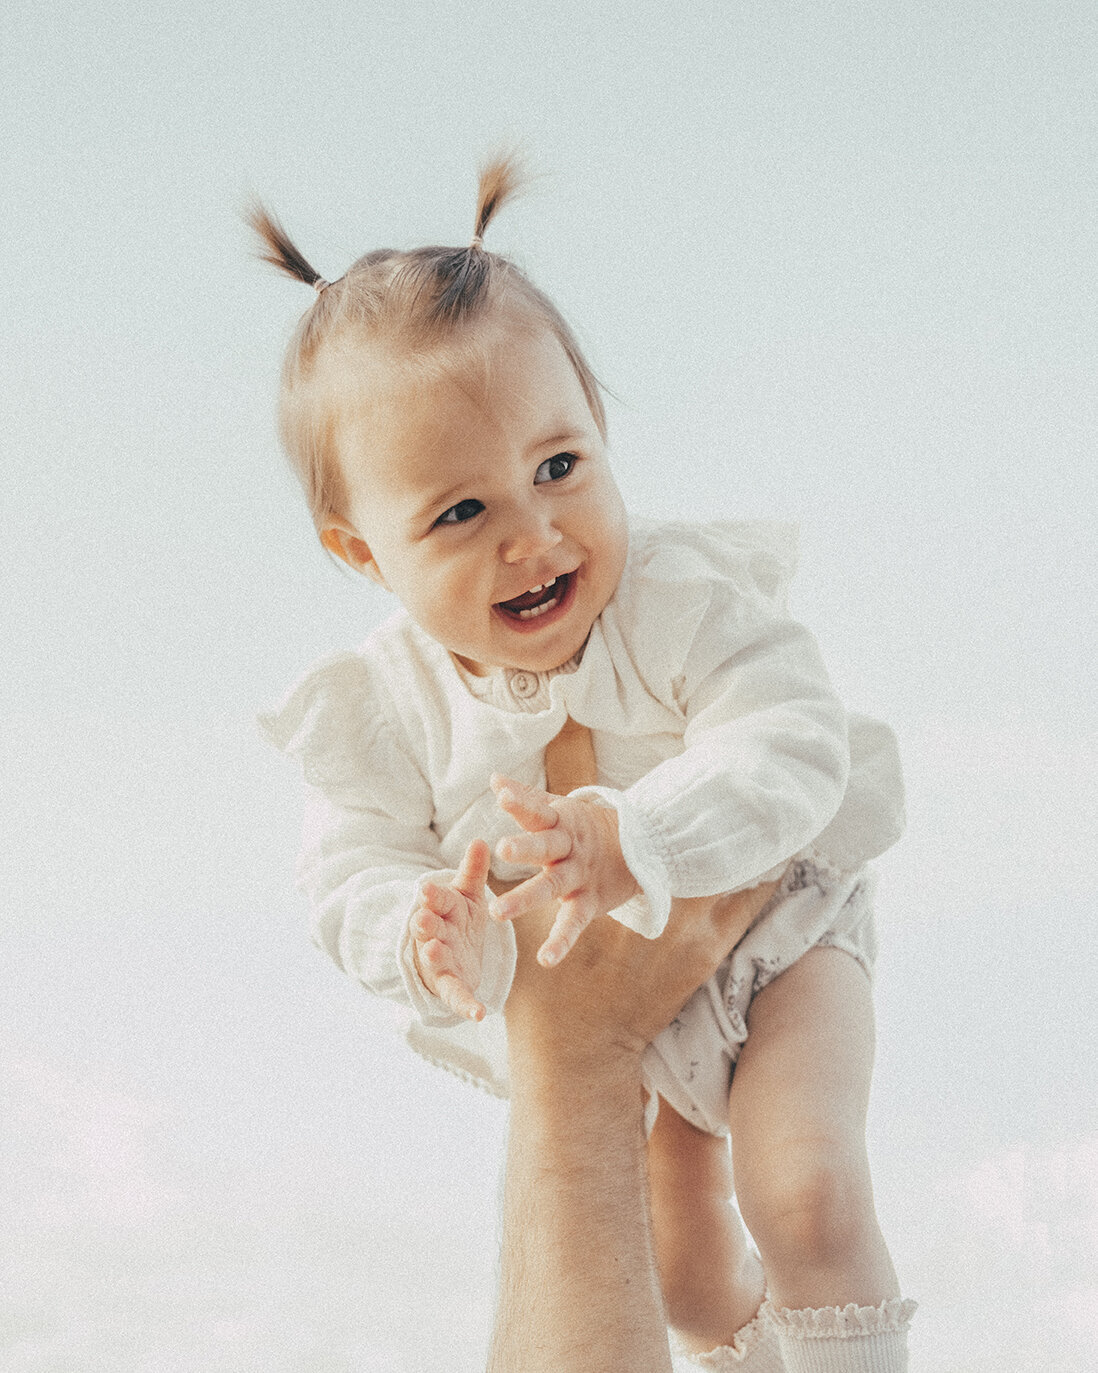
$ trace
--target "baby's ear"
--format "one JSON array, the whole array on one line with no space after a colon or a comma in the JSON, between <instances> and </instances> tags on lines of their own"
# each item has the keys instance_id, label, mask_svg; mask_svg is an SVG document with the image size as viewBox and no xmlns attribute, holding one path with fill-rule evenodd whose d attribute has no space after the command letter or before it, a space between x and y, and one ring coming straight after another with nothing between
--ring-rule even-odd
<instances>
[{"instance_id":1,"label":"baby's ear","mask_svg":"<svg viewBox=\"0 0 1098 1373\"><path fill-rule=\"evenodd\" d=\"M342 522L332 521L320 531L321 542L328 551L338 557L354 570L366 575L387 590L387 584L367 545L352 527Z\"/></svg>"}]
</instances>

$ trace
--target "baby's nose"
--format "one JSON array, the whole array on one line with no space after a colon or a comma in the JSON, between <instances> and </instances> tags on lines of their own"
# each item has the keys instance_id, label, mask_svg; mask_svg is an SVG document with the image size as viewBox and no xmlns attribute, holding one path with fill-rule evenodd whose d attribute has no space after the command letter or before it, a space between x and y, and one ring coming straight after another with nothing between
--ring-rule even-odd
<instances>
[{"instance_id":1,"label":"baby's nose","mask_svg":"<svg viewBox=\"0 0 1098 1373\"><path fill-rule=\"evenodd\" d=\"M563 536L550 519L543 517L530 517L516 524L508 531L501 548L501 554L505 562L515 563L539 556L551 550L561 542Z\"/></svg>"}]
</instances>

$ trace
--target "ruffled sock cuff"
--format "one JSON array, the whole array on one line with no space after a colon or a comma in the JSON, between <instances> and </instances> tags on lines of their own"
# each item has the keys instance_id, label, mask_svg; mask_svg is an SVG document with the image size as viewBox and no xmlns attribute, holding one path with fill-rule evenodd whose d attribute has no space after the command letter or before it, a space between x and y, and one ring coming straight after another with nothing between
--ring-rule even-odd
<instances>
[{"instance_id":1,"label":"ruffled sock cuff","mask_svg":"<svg viewBox=\"0 0 1098 1373\"><path fill-rule=\"evenodd\" d=\"M917 1303L894 1297L877 1307L849 1304L845 1307L793 1310L766 1304L761 1315L772 1322L777 1332L785 1368L791 1373L907 1373L907 1332Z\"/></svg>"},{"instance_id":2,"label":"ruffled sock cuff","mask_svg":"<svg viewBox=\"0 0 1098 1373\"><path fill-rule=\"evenodd\" d=\"M684 1370L695 1368L714 1370L718 1373L784 1373L785 1368L778 1345L776 1330L761 1310L754 1319L735 1334L731 1344L705 1353L690 1353L674 1340L675 1368Z\"/></svg>"},{"instance_id":3,"label":"ruffled sock cuff","mask_svg":"<svg viewBox=\"0 0 1098 1373\"><path fill-rule=\"evenodd\" d=\"M849 1304L842 1308L836 1307L796 1310L775 1307L770 1301L766 1305L767 1314L781 1328L803 1339L847 1339L867 1334L907 1332L918 1303L911 1300L895 1298L887 1300L878 1307Z\"/></svg>"}]
</instances>

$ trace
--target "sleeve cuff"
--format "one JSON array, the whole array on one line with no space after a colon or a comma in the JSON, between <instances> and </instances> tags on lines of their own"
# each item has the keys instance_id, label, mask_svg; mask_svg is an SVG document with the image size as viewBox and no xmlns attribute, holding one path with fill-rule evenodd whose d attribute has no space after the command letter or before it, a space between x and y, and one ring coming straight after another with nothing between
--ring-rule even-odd
<instances>
[{"instance_id":1,"label":"sleeve cuff","mask_svg":"<svg viewBox=\"0 0 1098 1373\"><path fill-rule=\"evenodd\" d=\"M583 787L569 794L575 798L588 800L615 810L618 816L620 848L627 866L641 888L641 892L609 913L620 923L649 939L656 939L665 929L670 912L671 894L668 868L659 851L657 838L643 814L621 791L604 787Z\"/></svg>"},{"instance_id":2,"label":"sleeve cuff","mask_svg":"<svg viewBox=\"0 0 1098 1373\"><path fill-rule=\"evenodd\" d=\"M481 980L475 993L490 1014L502 1011L513 980L517 951L513 928L508 922L489 921L486 930ZM401 932L397 949L397 964L410 1005L422 1022L438 1029L468 1023L464 1018L453 1013L423 982L415 962L410 927L410 912ZM456 874L452 869L426 874L417 882L411 910L418 907L421 882L429 880L444 886L452 881Z\"/></svg>"}]
</instances>

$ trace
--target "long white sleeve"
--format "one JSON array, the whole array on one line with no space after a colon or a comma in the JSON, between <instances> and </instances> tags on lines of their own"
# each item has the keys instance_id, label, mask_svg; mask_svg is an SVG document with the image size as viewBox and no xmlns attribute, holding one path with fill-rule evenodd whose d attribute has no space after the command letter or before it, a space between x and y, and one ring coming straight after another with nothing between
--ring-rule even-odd
<instances>
[{"instance_id":1,"label":"long white sleeve","mask_svg":"<svg viewBox=\"0 0 1098 1373\"><path fill-rule=\"evenodd\" d=\"M409 918L417 903L419 884L427 877L445 884L455 875L445 863L433 825L432 790L385 714L365 665L359 655L345 654L324 663L300 683L277 710L261 721L275 745L301 760L310 788L296 882L308 899L314 941L369 990L413 1009L422 1021L439 1027L461 1021L423 985L410 953ZM490 923L487 930L483 977L477 993L490 1011L501 1010L513 976L515 952L511 928Z\"/></svg>"},{"instance_id":2,"label":"long white sleeve","mask_svg":"<svg viewBox=\"0 0 1098 1373\"><path fill-rule=\"evenodd\" d=\"M789 527L750 524L647 526L636 540L628 575L599 626L601 641L588 646L617 664L629 659L651 700L677 722L680 744L640 773L625 774L620 783L579 791L617 810L623 855L644 893L613 913L619 920L651 938L665 926L672 897L711 895L756 884L815 839L838 812L847 784L850 758L845 711L832 688L813 636L789 616L785 597L795 564L795 540ZM645 704L633 698L632 714L639 715Z\"/></svg>"},{"instance_id":3,"label":"long white sleeve","mask_svg":"<svg viewBox=\"0 0 1098 1373\"><path fill-rule=\"evenodd\" d=\"M313 792L307 806L303 846L298 865L297 884L309 901L313 939L340 967L374 993L411 1007L424 1023L440 1026L460 1023L458 1018L424 986L412 959L409 916L418 903L419 886L426 877L444 885L453 879L454 870L445 868L432 830L389 815L374 807L353 808L335 805L320 792ZM502 1010L514 971L514 940L509 926L487 925L483 976L477 993L490 1011Z\"/></svg>"},{"instance_id":4,"label":"long white sleeve","mask_svg":"<svg viewBox=\"0 0 1098 1373\"><path fill-rule=\"evenodd\" d=\"M615 914L640 932L654 938L664 929L672 896L690 897L733 891L756 882L819 835L838 810L848 781L849 759L845 711L832 690L812 635L792 620L748 618L717 594L701 619L677 692L686 716L683 752L661 763L624 791L598 787L576 793L595 797L617 810L623 855L644 891L645 902L634 902ZM714 645L734 646L724 659L714 662Z\"/></svg>"}]
</instances>

